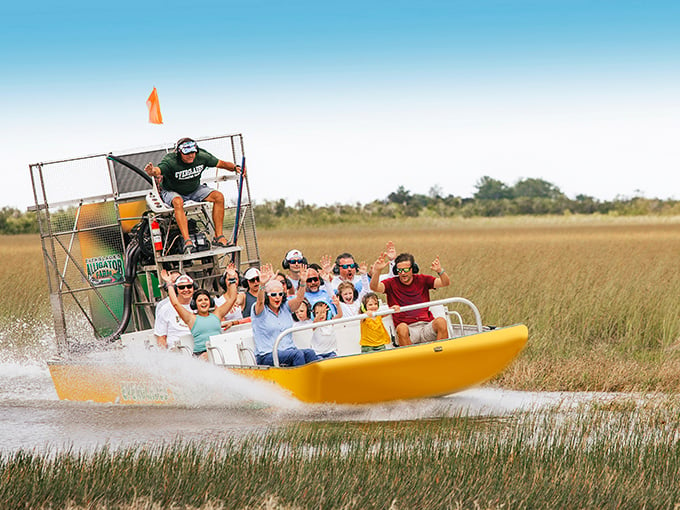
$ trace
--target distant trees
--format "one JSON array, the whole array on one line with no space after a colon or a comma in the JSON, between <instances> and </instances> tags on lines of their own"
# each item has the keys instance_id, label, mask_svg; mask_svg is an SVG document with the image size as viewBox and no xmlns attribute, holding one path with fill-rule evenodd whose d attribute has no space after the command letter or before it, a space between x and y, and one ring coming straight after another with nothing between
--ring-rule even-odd
<instances>
[{"instance_id":1,"label":"distant trees","mask_svg":"<svg viewBox=\"0 0 680 510\"><path fill-rule=\"evenodd\" d=\"M388 218L436 217L473 217L478 216L489 217L523 215L605 214L614 215L680 215L680 201L652 199L637 196L632 198L618 197L612 201L601 201L593 197L581 194L570 200L556 185L542 179L534 178L521 179L511 186L489 176L483 176L475 185L473 196L465 198L444 193L443 188L438 184L431 186L427 194L414 193L400 185L383 199L377 199L367 203L320 205L308 204L301 200L289 206L284 199L270 200L253 204L257 225L262 227L275 228L279 226L316 225L378 221ZM0 234L38 233L36 217L34 212L22 212L15 208L3 207L0 211ZM75 221L75 208L52 213L53 223L69 224Z\"/></svg>"},{"instance_id":2,"label":"distant trees","mask_svg":"<svg viewBox=\"0 0 680 510\"><path fill-rule=\"evenodd\" d=\"M21 211L15 208L5 206L0 211L0 234L14 234L37 233L38 229L35 214L31 212L22 213Z\"/></svg>"},{"instance_id":3,"label":"distant trees","mask_svg":"<svg viewBox=\"0 0 680 510\"><path fill-rule=\"evenodd\" d=\"M542 179L534 178L528 178L520 180L513 186L509 187L503 182L485 175L476 183L475 187L477 191L473 195L475 199L482 200L492 200L522 198L542 198L555 200L567 198L558 187Z\"/></svg>"},{"instance_id":4,"label":"distant trees","mask_svg":"<svg viewBox=\"0 0 680 510\"><path fill-rule=\"evenodd\" d=\"M476 183L475 187L477 191L474 194L474 198L480 200L491 200L508 199L513 197L513 191L503 182L485 175Z\"/></svg>"},{"instance_id":5,"label":"distant trees","mask_svg":"<svg viewBox=\"0 0 680 510\"><path fill-rule=\"evenodd\" d=\"M476 216L490 217L520 215L608 214L613 215L639 215L648 214L680 215L680 202L672 200L664 201L639 197L629 198L618 198L612 201L603 201L581 194L570 200L556 185L542 179L534 178L523 179L510 186L500 180L485 176L476 183L474 197L464 198L445 194L439 185L432 186L426 195L413 193L401 185L382 200L375 200L366 204L339 204L320 206L297 202L294 207L287 206L284 201L269 201L254 206L257 224L261 226L275 227L279 225L347 223L378 221L385 218Z\"/></svg>"}]
</instances>

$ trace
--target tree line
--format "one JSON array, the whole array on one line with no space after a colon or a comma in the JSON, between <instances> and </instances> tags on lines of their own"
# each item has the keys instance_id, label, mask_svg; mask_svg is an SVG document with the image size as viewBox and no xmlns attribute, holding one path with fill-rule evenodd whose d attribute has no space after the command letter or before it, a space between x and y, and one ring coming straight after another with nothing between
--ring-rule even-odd
<instances>
[{"instance_id":1,"label":"tree line","mask_svg":"<svg viewBox=\"0 0 680 510\"><path fill-rule=\"evenodd\" d=\"M267 228L294 224L317 225L340 223L356 223L387 218L430 217L491 217L525 215L601 214L626 216L641 215L680 215L680 201L645 198L641 196L619 197L609 201L603 201L591 196L580 194L573 199L568 198L556 185L542 179L530 178L519 180L514 185L510 185L486 175L476 182L474 196L467 198L445 194L440 186L436 185L430 188L428 194L413 193L401 186L383 198L367 203L320 205L308 204L301 200L290 206L284 199L270 200L252 204L257 225ZM23 212L13 207L3 207L0 211L0 234L38 233L38 229L35 212ZM65 211L60 214L69 214Z\"/></svg>"},{"instance_id":2,"label":"tree line","mask_svg":"<svg viewBox=\"0 0 680 510\"><path fill-rule=\"evenodd\" d=\"M381 200L375 200L366 204L339 204L319 206L299 201L289 206L284 199L266 201L254 207L257 225L267 227L293 223L310 224L351 223L383 218L432 217L491 217L529 215L601 214L626 216L641 215L680 215L680 201L672 200L649 199L641 196L619 197L609 201L603 201L591 196L580 194L571 200L555 185L542 179L530 178L520 180L511 186L485 175L476 182L474 196L467 198L444 194L441 186L432 186L427 195L413 193L401 186Z\"/></svg>"}]
</instances>

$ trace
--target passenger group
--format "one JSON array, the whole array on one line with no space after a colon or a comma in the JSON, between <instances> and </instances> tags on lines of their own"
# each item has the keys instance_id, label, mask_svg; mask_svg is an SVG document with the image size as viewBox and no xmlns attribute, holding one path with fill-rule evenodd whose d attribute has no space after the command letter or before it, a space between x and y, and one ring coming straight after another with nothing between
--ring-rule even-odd
<instances>
[{"instance_id":1,"label":"passenger group","mask_svg":"<svg viewBox=\"0 0 680 510\"><path fill-rule=\"evenodd\" d=\"M206 357L206 340L244 319L251 321L257 365L274 365L274 343L279 334L295 325L314 324L310 349L301 349L296 346L291 332L284 336L277 349L279 364L283 366L298 366L320 359L337 356L337 341L333 326L322 324L328 320L365 314L360 326L360 346L363 353L384 350L391 339L381 316L375 316L381 306L378 294L385 294L388 306L395 310L392 315L398 347L442 339L448 336L447 321L442 317L435 318L427 307L401 312L401 307L430 301L430 290L448 286L450 281L437 256L429 267L437 276L422 274L412 254L406 253L397 254L394 243L389 243L370 268L365 263L357 264L351 254L346 252L337 256L334 263L329 256L323 256L319 264L309 263L300 250L294 248L286 254L281 265L286 272L275 272L271 264L248 268L241 279L231 263L220 282L225 291L221 297L213 298L205 289L196 290L190 276L162 272L162 279L167 284L170 307L162 301L157 305L155 331L160 347L173 346L180 336L189 332L194 336L194 352L196 356Z\"/></svg>"}]
</instances>

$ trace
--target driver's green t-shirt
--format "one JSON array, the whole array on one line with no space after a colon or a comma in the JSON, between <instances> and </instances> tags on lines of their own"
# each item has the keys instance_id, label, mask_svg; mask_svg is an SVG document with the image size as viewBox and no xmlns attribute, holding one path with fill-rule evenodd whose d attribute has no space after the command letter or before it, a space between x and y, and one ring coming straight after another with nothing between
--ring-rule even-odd
<instances>
[{"instance_id":1,"label":"driver's green t-shirt","mask_svg":"<svg viewBox=\"0 0 680 510\"><path fill-rule=\"evenodd\" d=\"M201 174L206 168L215 167L219 160L215 156L200 148L193 162L189 164L183 162L177 153L173 152L166 155L158 165L161 171L162 176L161 187L166 190L173 191L182 195L188 195L197 189L200 184Z\"/></svg>"}]
</instances>

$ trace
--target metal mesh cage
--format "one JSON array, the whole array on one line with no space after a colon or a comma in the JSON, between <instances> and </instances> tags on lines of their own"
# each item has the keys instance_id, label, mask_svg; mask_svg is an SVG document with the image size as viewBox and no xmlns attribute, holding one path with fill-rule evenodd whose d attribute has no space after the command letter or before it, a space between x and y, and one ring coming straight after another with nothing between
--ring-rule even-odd
<instances>
[{"instance_id":1,"label":"metal mesh cage","mask_svg":"<svg viewBox=\"0 0 680 510\"><path fill-rule=\"evenodd\" d=\"M152 186L142 173L143 167L150 161L157 165L165 154L174 149L172 144L166 146L115 153L115 158L126 161L126 166L104 154L29 165L35 200L35 210L39 225L56 334L62 352L69 349L73 342L94 336L105 337L115 331L123 314L123 283L126 276L126 251L136 231L146 213L146 197ZM259 253L247 177L242 185L241 206L238 210L238 180L232 173L208 168L201 177L210 185L225 195L225 214L224 231L227 238L233 235L237 211L239 219L238 242L240 249L230 252L239 258L242 272L251 265L259 265ZM135 299L131 329L147 328L152 318L148 312L160 296L157 291L158 277L153 266L146 266L135 281ZM222 159L242 164L244 155L242 135L228 135L196 140L200 147ZM223 255L211 266L203 259L193 261L194 268L203 274L216 275L221 264L231 259ZM210 206L204 205L199 212L210 222ZM138 172L132 171L129 166L137 167ZM155 270L164 266L159 262Z\"/></svg>"}]
</instances>

